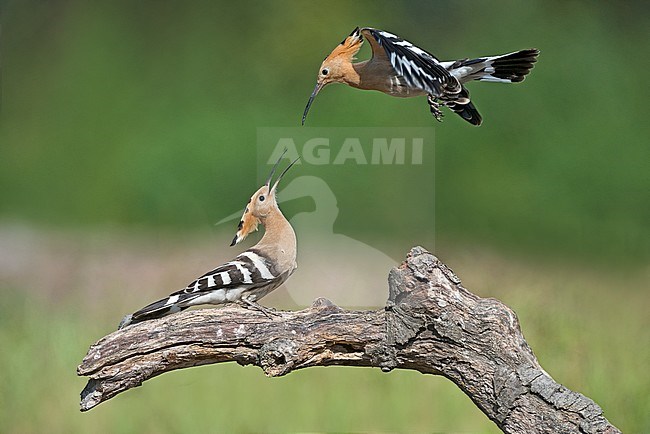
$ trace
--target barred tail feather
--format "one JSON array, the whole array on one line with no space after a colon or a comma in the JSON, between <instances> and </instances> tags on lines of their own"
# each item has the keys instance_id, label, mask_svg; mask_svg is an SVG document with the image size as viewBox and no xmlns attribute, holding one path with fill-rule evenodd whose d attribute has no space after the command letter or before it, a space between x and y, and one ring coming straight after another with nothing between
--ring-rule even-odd
<instances>
[{"instance_id":1,"label":"barred tail feather","mask_svg":"<svg viewBox=\"0 0 650 434\"><path fill-rule=\"evenodd\" d=\"M179 312L189 307L189 302L199 296L201 294L189 293L185 293L181 291L148 305L134 313L130 315L125 316L118 327L120 329L132 324L152 319L160 318L170 314Z\"/></svg>"},{"instance_id":2,"label":"barred tail feather","mask_svg":"<svg viewBox=\"0 0 650 434\"><path fill-rule=\"evenodd\" d=\"M487 65L480 73L476 80L482 81L501 82L511 83L523 81L533 68L539 54L539 50L535 49L527 49L499 56L488 57L486 61Z\"/></svg>"}]
</instances>

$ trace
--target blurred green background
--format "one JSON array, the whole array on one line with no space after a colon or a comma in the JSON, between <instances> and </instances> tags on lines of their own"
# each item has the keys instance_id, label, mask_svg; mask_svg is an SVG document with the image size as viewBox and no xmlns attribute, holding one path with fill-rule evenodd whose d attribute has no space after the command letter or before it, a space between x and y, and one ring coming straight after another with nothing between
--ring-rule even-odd
<instances>
[{"instance_id":1,"label":"blurred green background","mask_svg":"<svg viewBox=\"0 0 650 434\"><path fill-rule=\"evenodd\" d=\"M307 122L312 127L435 127L435 198L425 197L404 177L398 185L393 177L372 179L377 192L396 192L414 203L435 203L435 224L392 204L389 196L361 188L353 168L338 172L349 188L337 196L340 213L334 230L371 245L398 261L415 242L414 229L436 245L426 245L458 273L467 287L484 297L497 297L517 311L525 334L545 369L558 381L596 400L612 423L627 432L650 432L649 334L650 158L648 135L649 3L541 2L342 2L1 1L2 101L0 127L0 348L0 432L283 432L288 431L497 432L496 428L450 381L409 372L382 373L366 369L336 368L312 369L269 380L257 369L229 365L209 366L164 375L85 414L78 413L78 393L85 384L74 372L90 344L113 329L123 314L175 289L235 251L225 249L235 224L216 227L214 222L242 207L258 185L256 137L258 127L297 127L322 59L356 26L371 26L397 33L444 59L497 54L532 46L543 52L530 78L520 85L469 84L472 96L485 121L479 129L448 113L443 124L435 123L422 99L404 100L336 85L318 95ZM310 204L299 200L282 206L289 216L310 210ZM282 291L268 297L268 305L294 307ZM365 200L378 212L375 220L364 216ZM302 166L293 176L309 174L309 166Z\"/></svg>"}]
</instances>

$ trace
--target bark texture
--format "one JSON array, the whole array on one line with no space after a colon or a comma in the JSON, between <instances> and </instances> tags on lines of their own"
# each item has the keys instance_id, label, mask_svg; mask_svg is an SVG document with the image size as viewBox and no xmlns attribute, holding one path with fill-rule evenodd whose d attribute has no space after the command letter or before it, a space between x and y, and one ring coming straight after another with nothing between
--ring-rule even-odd
<instances>
[{"instance_id":1,"label":"bark texture","mask_svg":"<svg viewBox=\"0 0 650 434\"><path fill-rule=\"evenodd\" d=\"M268 377L286 375L293 370L315 366L339 365L377 367L387 372L398 367L447 377L469 396L480 409L506 433L620 433L602 414L601 408L590 399L557 383L542 369L522 334L516 314L498 300L478 297L464 288L456 275L438 259L422 248L416 247L411 250L405 262L389 273L389 298L385 309L374 311L353 311L341 309L324 298L317 299L310 308L294 312L280 311L277 317L268 318L260 312L235 306L190 311L134 325L106 336L93 345L77 370L78 375L90 377L81 395L81 410L86 411L122 392L164 372L199 365L231 361L259 366Z\"/></svg>"}]
</instances>

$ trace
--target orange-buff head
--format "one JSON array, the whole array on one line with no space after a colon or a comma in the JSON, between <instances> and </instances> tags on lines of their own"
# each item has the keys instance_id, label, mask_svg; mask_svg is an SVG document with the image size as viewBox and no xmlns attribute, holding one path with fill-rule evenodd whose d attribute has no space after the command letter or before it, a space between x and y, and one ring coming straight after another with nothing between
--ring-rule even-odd
<instances>
[{"instance_id":1,"label":"orange-buff head","mask_svg":"<svg viewBox=\"0 0 650 434\"><path fill-rule=\"evenodd\" d=\"M317 83L307 103L302 119L302 125L304 125L308 112L313 101L322 88L331 83L345 83L348 76L354 73L354 69L352 67L352 63L355 57L364 42L358 27L339 44L325 59L321 65L317 79Z\"/></svg>"},{"instance_id":2,"label":"orange-buff head","mask_svg":"<svg viewBox=\"0 0 650 434\"><path fill-rule=\"evenodd\" d=\"M272 186L271 183L272 179L276 169L287 150L285 150L274 165L268 178L265 184L256 191L250 199L246 207L238 226L238 230L231 244L233 246L244 240L251 232L256 231L260 223L264 224L268 216L274 211L279 211L276 199L276 190L279 183L284 175L299 159L294 160L280 175Z\"/></svg>"}]
</instances>

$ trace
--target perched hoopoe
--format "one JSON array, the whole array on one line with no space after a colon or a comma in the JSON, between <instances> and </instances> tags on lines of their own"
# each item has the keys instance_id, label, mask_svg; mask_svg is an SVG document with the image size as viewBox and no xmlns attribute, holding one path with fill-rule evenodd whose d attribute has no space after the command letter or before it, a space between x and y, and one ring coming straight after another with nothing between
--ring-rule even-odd
<instances>
[{"instance_id":1,"label":"perched hoopoe","mask_svg":"<svg viewBox=\"0 0 650 434\"><path fill-rule=\"evenodd\" d=\"M392 96L401 97L426 96L432 114L439 121L443 120L440 106L447 106L470 123L477 126L481 124L482 119L476 108L470 100L469 93L463 84L473 80L506 83L521 82L533 67L540 52L536 49L527 49L502 55L442 62L430 53L391 33L371 28L357 28L328 55L321 65L316 86L306 106L302 120L303 126L310 107L314 98L323 87L331 83L343 83L359 89L380 91ZM370 42L373 57L369 60L353 63L354 57L363 44L363 36Z\"/></svg>"},{"instance_id":2,"label":"perched hoopoe","mask_svg":"<svg viewBox=\"0 0 650 434\"><path fill-rule=\"evenodd\" d=\"M284 283L296 269L296 237L293 229L278 207L276 199L276 191L278 184L284 175L298 159L294 160L282 173L271 186L272 177L284 153L273 168L266 183L252 196L239 223L238 230L231 244L233 246L245 239L247 235L256 230L260 222L265 228L265 233L258 243L232 260L208 272L191 283L185 288L147 306L132 314L125 317L119 325L120 329L134 323L161 317L178 312L192 306L204 304L221 304L237 302L247 305L268 314L269 309L257 304L257 301Z\"/></svg>"}]
</instances>

